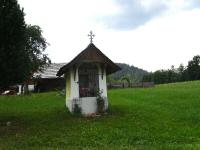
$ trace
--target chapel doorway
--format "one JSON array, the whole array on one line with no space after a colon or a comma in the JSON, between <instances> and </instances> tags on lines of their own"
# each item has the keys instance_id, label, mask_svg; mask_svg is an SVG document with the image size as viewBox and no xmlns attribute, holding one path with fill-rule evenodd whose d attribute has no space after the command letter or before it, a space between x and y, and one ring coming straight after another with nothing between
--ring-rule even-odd
<instances>
[{"instance_id":1,"label":"chapel doorway","mask_svg":"<svg viewBox=\"0 0 200 150\"><path fill-rule=\"evenodd\" d=\"M79 93L80 97L96 97L97 95L97 93L99 89L99 78L98 69L97 65L93 64L82 64L79 68Z\"/></svg>"}]
</instances>

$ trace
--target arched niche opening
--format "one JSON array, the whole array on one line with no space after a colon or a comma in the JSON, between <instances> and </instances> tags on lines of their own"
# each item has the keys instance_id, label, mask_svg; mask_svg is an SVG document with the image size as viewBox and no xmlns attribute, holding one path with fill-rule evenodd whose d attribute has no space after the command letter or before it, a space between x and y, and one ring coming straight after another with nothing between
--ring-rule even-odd
<instances>
[{"instance_id":1,"label":"arched niche opening","mask_svg":"<svg viewBox=\"0 0 200 150\"><path fill-rule=\"evenodd\" d=\"M79 96L82 97L96 97L97 95L97 93L99 89L99 75L98 66L97 64L85 63L81 65L80 64L78 71L79 69L78 73L79 79Z\"/></svg>"}]
</instances>

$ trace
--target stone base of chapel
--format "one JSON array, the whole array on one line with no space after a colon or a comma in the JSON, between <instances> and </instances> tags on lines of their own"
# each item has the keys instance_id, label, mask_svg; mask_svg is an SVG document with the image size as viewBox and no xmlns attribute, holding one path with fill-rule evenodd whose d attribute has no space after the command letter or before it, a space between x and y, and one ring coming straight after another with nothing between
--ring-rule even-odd
<instances>
[{"instance_id":1,"label":"stone base of chapel","mask_svg":"<svg viewBox=\"0 0 200 150\"><path fill-rule=\"evenodd\" d=\"M77 105L80 109L82 115L85 115L97 113L97 104L96 97L81 97L83 98L78 98L70 99L66 101L66 106L68 107L69 111L73 113L76 106L77 108ZM104 101L104 110L105 112L108 108L108 101L107 97L103 97Z\"/></svg>"}]
</instances>

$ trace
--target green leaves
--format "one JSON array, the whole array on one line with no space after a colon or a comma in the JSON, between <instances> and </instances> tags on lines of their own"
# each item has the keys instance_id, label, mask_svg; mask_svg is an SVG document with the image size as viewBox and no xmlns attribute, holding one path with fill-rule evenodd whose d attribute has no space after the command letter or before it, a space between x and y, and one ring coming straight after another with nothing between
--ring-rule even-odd
<instances>
[{"instance_id":1,"label":"green leaves","mask_svg":"<svg viewBox=\"0 0 200 150\"><path fill-rule=\"evenodd\" d=\"M45 38L43 37L41 28L35 24L34 26L25 24L24 15L23 9L21 9L16 0L1 0L0 3L0 89L5 89L11 85L20 84L32 77L33 73L39 70L40 71L47 65L51 62L47 54L43 53L48 45Z\"/></svg>"},{"instance_id":2,"label":"green leaves","mask_svg":"<svg viewBox=\"0 0 200 150\"><path fill-rule=\"evenodd\" d=\"M33 73L37 71L42 71L43 68L47 65L51 63L51 62L47 54L44 53L45 50L48 45L45 38L43 37L41 28L39 26L35 25L27 25L26 30L26 49L28 52L31 69L32 74Z\"/></svg>"},{"instance_id":3,"label":"green leaves","mask_svg":"<svg viewBox=\"0 0 200 150\"><path fill-rule=\"evenodd\" d=\"M18 5L16 0L1 0L0 3L0 71L1 69L0 78L0 87L6 88L7 86L19 83L24 81L29 73L28 58L25 48L26 43L24 14L22 8L21 10L19 5Z\"/></svg>"}]
</instances>

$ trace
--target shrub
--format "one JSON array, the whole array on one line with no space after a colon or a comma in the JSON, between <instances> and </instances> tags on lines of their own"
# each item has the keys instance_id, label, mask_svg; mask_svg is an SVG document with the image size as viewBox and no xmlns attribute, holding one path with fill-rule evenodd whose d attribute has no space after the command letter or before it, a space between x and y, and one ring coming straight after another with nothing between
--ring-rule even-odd
<instances>
[{"instance_id":1,"label":"shrub","mask_svg":"<svg viewBox=\"0 0 200 150\"><path fill-rule=\"evenodd\" d=\"M97 103L97 112L99 113L103 113L104 111L105 103L104 99L101 95L103 91L98 91L97 94L97 99L96 97Z\"/></svg>"}]
</instances>

